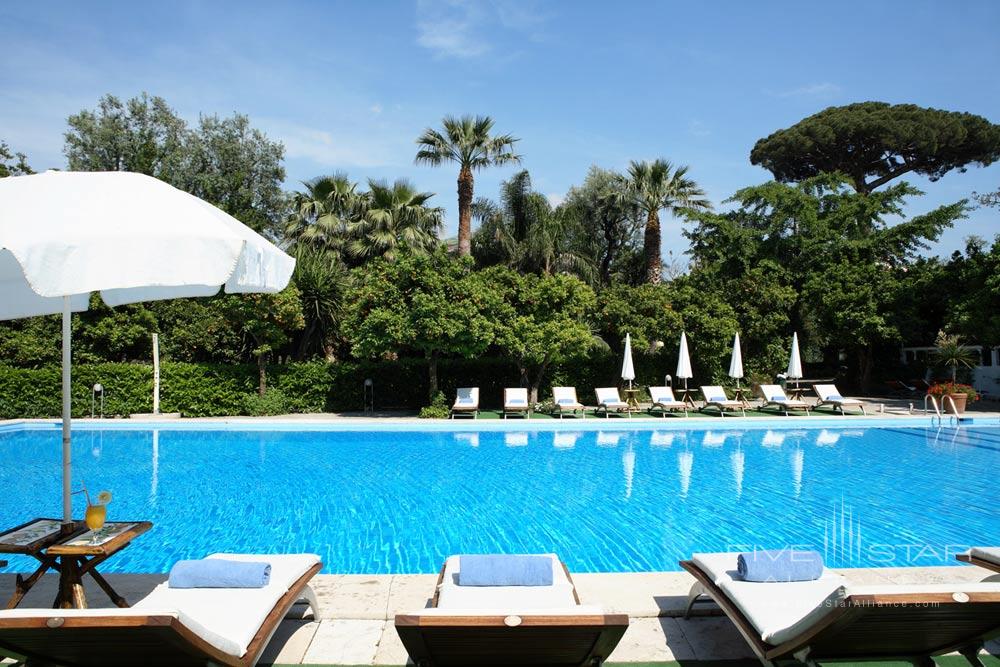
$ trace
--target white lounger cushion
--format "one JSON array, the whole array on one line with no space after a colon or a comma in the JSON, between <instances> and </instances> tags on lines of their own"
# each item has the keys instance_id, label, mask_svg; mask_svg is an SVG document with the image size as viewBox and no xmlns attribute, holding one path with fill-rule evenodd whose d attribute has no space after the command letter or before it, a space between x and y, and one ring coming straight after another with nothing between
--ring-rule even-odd
<instances>
[{"instance_id":1,"label":"white lounger cushion","mask_svg":"<svg viewBox=\"0 0 1000 667\"><path fill-rule=\"evenodd\" d=\"M164 616L176 618L187 628L218 650L236 657L242 657L268 615L280 599L299 578L320 561L319 556L312 554L275 555L225 554L214 554L208 558L249 561L263 561L271 564L270 582L266 587L254 589L171 589L165 581L130 608L52 609L17 609L0 612L0 618L105 617Z\"/></svg>"},{"instance_id":2,"label":"white lounger cushion","mask_svg":"<svg viewBox=\"0 0 1000 667\"><path fill-rule=\"evenodd\" d=\"M772 645L777 645L800 634L830 613L836 610L845 597L845 578L825 568L820 580L801 582L777 583L748 582L735 579L738 553L714 553L710 554L693 554L692 561L712 578L714 582L740 610L759 633L763 641Z\"/></svg>"},{"instance_id":3,"label":"white lounger cushion","mask_svg":"<svg viewBox=\"0 0 1000 667\"><path fill-rule=\"evenodd\" d=\"M847 405L861 404L860 400L843 397L835 385L818 384L814 386L814 390L821 401Z\"/></svg>"},{"instance_id":4,"label":"white lounger cushion","mask_svg":"<svg viewBox=\"0 0 1000 667\"><path fill-rule=\"evenodd\" d=\"M290 587L312 567L321 561L316 554L266 555L238 554L212 554L209 558L245 561L262 561L272 564L269 584L263 588L241 589L171 589L166 581L156 587L152 592L133 606L133 610L154 609L175 609L180 611L182 621L214 647L230 655L241 656L245 654L248 646L273 608ZM188 622L194 622L198 627L191 627Z\"/></svg>"},{"instance_id":5,"label":"white lounger cushion","mask_svg":"<svg viewBox=\"0 0 1000 667\"><path fill-rule=\"evenodd\" d=\"M968 552L970 556L993 563L1000 565L1000 547L972 547Z\"/></svg>"},{"instance_id":6,"label":"white lounger cushion","mask_svg":"<svg viewBox=\"0 0 1000 667\"><path fill-rule=\"evenodd\" d=\"M652 402L655 404L670 405L683 406L685 405L682 401L677 401L669 387L658 387L650 386L649 390Z\"/></svg>"},{"instance_id":7,"label":"white lounger cushion","mask_svg":"<svg viewBox=\"0 0 1000 667\"><path fill-rule=\"evenodd\" d=\"M449 612L484 609L546 609L575 607L576 603L573 592L573 587L557 557L553 554L546 554L552 560L553 582L552 586L461 586L457 584L460 567L460 555L451 556L446 560L444 576L439 591L438 609L444 609Z\"/></svg>"},{"instance_id":8,"label":"white lounger cushion","mask_svg":"<svg viewBox=\"0 0 1000 667\"><path fill-rule=\"evenodd\" d=\"M613 388L599 388L595 389L598 404L601 405L611 407L627 407L627 403L623 402L621 399L617 389L612 387Z\"/></svg>"}]
</instances>

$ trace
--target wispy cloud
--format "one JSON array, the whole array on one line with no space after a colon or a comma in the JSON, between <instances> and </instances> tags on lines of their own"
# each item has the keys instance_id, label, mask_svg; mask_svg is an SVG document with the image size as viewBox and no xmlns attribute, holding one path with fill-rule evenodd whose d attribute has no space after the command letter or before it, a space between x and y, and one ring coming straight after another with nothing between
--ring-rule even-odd
<instances>
[{"instance_id":1,"label":"wispy cloud","mask_svg":"<svg viewBox=\"0 0 1000 667\"><path fill-rule=\"evenodd\" d=\"M797 97L830 98L839 95L843 90L840 85L830 82L815 82L792 89L777 92L772 94L778 97L785 98Z\"/></svg>"},{"instance_id":2,"label":"wispy cloud","mask_svg":"<svg viewBox=\"0 0 1000 667\"><path fill-rule=\"evenodd\" d=\"M692 135L698 137L707 137L712 133L708 126L702 121L698 119L692 119L688 125L688 132Z\"/></svg>"},{"instance_id":3,"label":"wispy cloud","mask_svg":"<svg viewBox=\"0 0 1000 667\"><path fill-rule=\"evenodd\" d=\"M565 199L565 195L560 193L556 193L548 193L545 195L549 203L552 207L556 207L562 203Z\"/></svg>"},{"instance_id":4,"label":"wispy cloud","mask_svg":"<svg viewBox=\"0 0 1000 667\"><path fill-rule=\"evenodd\" d=\"M470 59L485 55L493 50L493 42L499 31L515 32L519 37L540 41L547 16L536 9L534 3L521 0L496 0L490 3L479 3L468 0L417 0L417 44L433 52L436 57L443 58Z\"/></svg>"},{"instance_id":5,"label":"wispy cloud","mask_svg":"<svg viewBox=\"0 0 1000 667\"><path fill-rule=\"evenodd\" d=\"M324 168L374 168L392 166L399 162L399 147L382 132L376 131L370 127L363 131L359 128L343 128L337 132L273 119L260 119L260 124L270 137L282 141L288 158L305 158Z\"/></svg>"}]
</instances>

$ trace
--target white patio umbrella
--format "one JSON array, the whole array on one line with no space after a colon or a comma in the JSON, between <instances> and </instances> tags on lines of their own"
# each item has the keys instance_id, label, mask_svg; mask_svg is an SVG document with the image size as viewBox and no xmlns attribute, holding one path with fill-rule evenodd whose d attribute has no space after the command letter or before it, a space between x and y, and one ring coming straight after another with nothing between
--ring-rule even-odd
<instances>
[{"instance_id":1,"label":"white patio umbrella","mask_svg":"<svg viewBox=\"0 0 1000 667\"><path fill-rule=\"evenodd\" d=\"M790 357L786 373L787 379L800 380L803 376L802 365L801 361L797 336L797 332L794 332L792 342Z\"/></svg>"},{"instance_id":2,"label":"white patio umbrella","mask_svg":"<svg viewBox=\"0 0 1000 667\"><path fill-rule=\"evenodd\" d=\"M676 377L684 380L684 388L687 389L687 380L693 376L685 331L681 333L678 362L676 370Z\"/></svg>"},{"instance_id":3,"label":"white patio umbrella","mask_svg":"<svg viewBox=\"0 0 1000 667\"><path fill-rule=\"evenodd\" d=\"M629 382L629 389L632 389L632 382L635 378L635 374L631 346L630 334L626 334L623 364L621 372L621 378Z\"/></svg>"},{"instance_id":4,"label":"white patio umbrella","mask_svg":"<svg viewBox=\"0 0 1000 667\"><path fill-rule=\"evenodd\" d=\"M228 214L198 198L149 176L125 172L52 172L0 179L0 321L62 312L63 522L71 524L71 312L86 311L91 293L97 291L109 306L161 299L214 295L222 287L227 293L278 292L288 284L296 261Z\"/></svg>"},{"instance_id":5,"label":"white patio umbrella","mask_svg":"<svg viewBox=\"0 0 1000 667\"><path fill-rule=\"evenodd\" d=\"M728 376L737 380L737 388L739 388L739 381L744 375L741 348L739 335L737 332L734 337L731 359Z\"/></svg>"}]
</instances>

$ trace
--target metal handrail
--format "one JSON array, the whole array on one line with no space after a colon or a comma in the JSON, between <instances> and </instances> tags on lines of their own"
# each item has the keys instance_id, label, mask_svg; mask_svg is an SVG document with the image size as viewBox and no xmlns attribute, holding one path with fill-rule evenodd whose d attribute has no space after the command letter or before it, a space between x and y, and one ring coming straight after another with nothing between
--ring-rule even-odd
<instances>
[{"instance_id":1,"label":"metal handrail","mask_svg":"<svg viewBox=\"0 0 1000 667\"><path fill-rule=\"evenodd\" d=\"M941 408L944 408L946 399L951 403L952 411L949 415L949 426L954 421L956 426L961 424L961 420L957 417L958 411L953 398L949 395L944 395L941 399ZM933 395L927 394L924 400L924 413L928 414L927 403L929 399L933 408L939 423L943 424L943 415L939 407L936 399ZM934 422L934 417L932 417L932 426Z\"/></svg>"}]
</instances>

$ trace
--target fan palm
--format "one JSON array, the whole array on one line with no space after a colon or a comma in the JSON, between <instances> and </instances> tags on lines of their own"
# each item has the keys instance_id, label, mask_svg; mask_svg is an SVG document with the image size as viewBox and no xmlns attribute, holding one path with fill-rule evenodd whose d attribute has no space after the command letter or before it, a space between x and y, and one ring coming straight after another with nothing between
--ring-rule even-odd
<instances>
[{"instance_id":1,"label":"fan palm","mask_svg":"<svg viewBox=\"0 0 1000 667\"><path fill-rule=\"evenodd\" d=\"M647 282L656 284L661 281L662 264L661 251L661 232L659 214L661 210L676 213L694 209L709 210L711 206L704 193L693 180L687 177L688 166L674 167L667 160L659 159L652 162L642 161L632 161L627 178L626 197L647 216L644 238L644 259Z\"/></svg>"},{"instance_id":2,"label":"fan palm","mask_svg":"<svg viewBox=\"0 0 1000 667\"><path fill-rule=\"evenodd\" d=\"M508 134L491 136L494 120L487 116L467 116L459 118L447 116L442 120L442 130L429 128L416 140L419 148L415 159L415 163L436 166L446 163L457 163L460 168L458 179L458 206L459 212L458 249L461 256L471 255L471 222L474 191L474 179L473 172L488 167L519 163L521 157L514 153L514 144L519 140Z\"/></svg>"},{"instance_id":3,"label":"fan palm","mask_svg":"<svg viewBox=\"0 0 1000 667\"><path fill-rule=\"evenodd\" d=\"M390 185L384 181L369 180L369 191L362 213L357 220L348 224L350 240L346 249L350 257L363 262L378 257L393 259L403 247L419 255L431 251L440 243L438 235L442 225L443 212L441 208L428 206L428 202L434 193L420 192L408 181L401 179Z\"/></svg>"},{"instance_id":4,"label":"fan palm","mask_svg":"<svg viewBox=\"0 0 1000 667\"><path fill-rule=\"evenodd\" d=\"M346 174L338 173L330 176L323 176L303 183L306 189L293 195L293 210L286 227L286 233L294 247L307 246L342 252L347 240L348 224L357 216L364 198L364 194L357 192L357 184L349 179Z\"/></svg>"}]
</instances>

